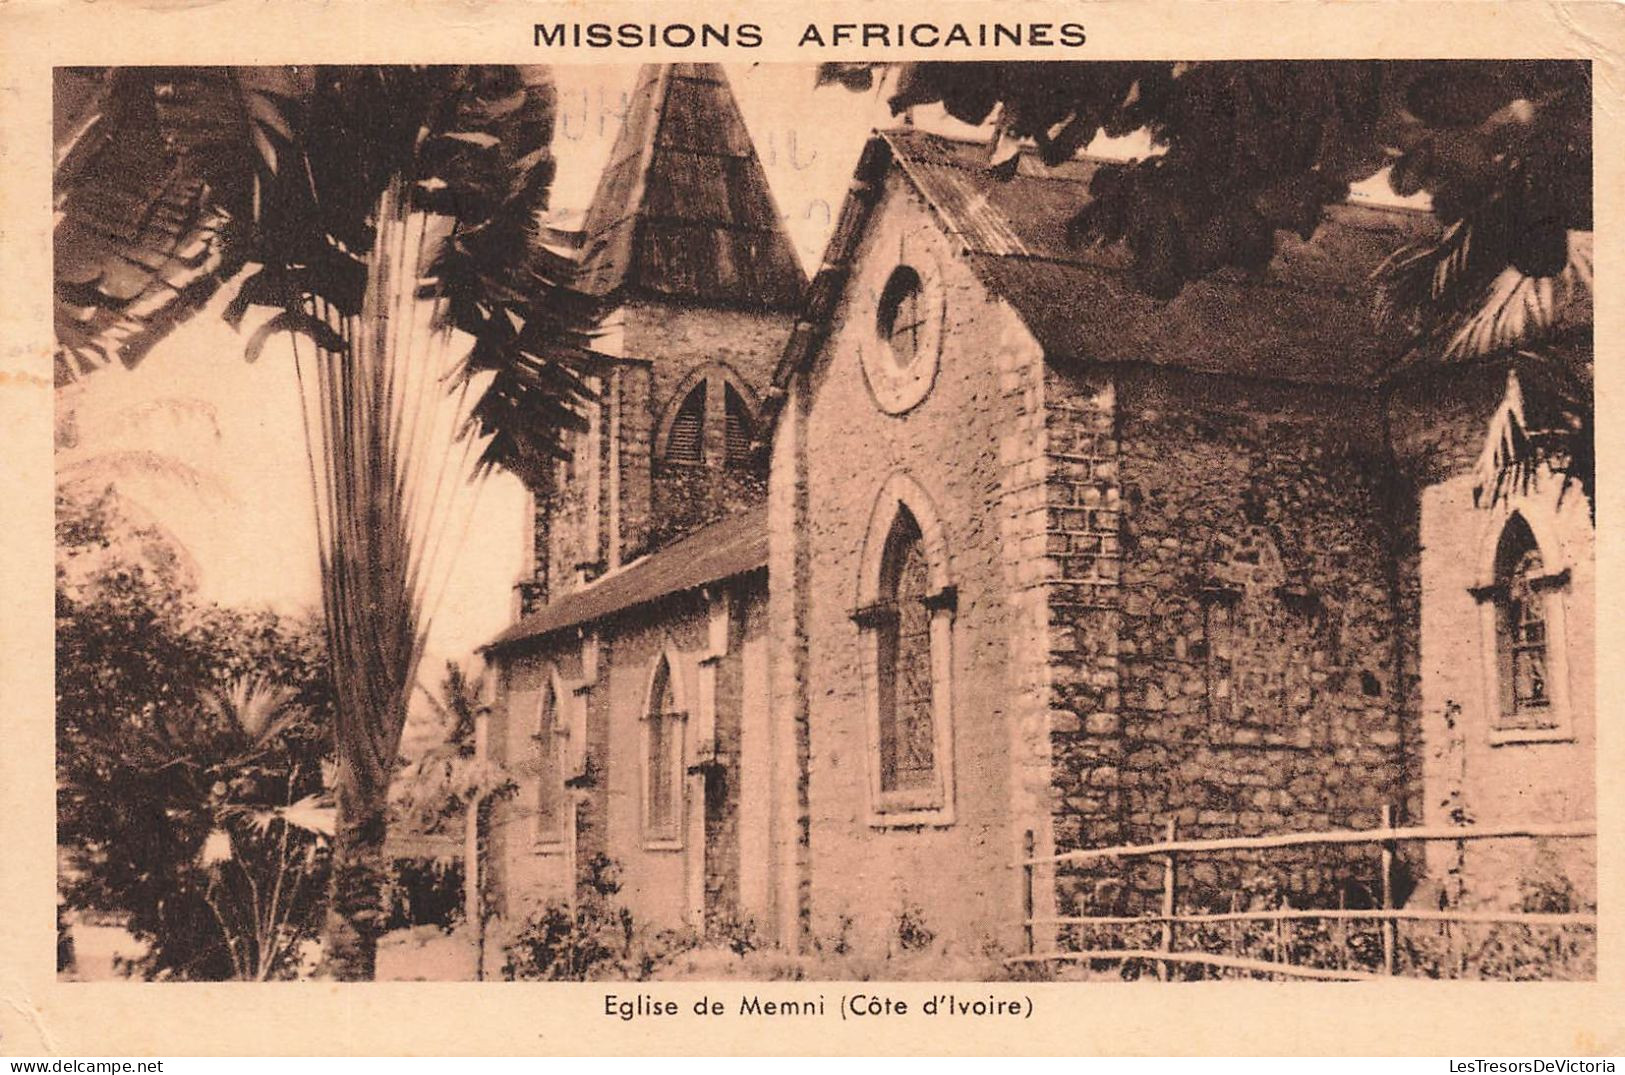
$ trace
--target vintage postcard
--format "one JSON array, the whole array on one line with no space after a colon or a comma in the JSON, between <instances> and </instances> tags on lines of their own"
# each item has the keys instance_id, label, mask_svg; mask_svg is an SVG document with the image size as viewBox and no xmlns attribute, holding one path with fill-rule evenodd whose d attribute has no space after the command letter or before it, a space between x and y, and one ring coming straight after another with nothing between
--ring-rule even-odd
<instances>
[{"instance_id":1,"label":"vintage postcard","mask_svg":"<svg viewBox=\"0 0 1625 1075\"><path fill-rule=\"evenodd\" d=\"M1619 771L1618 550L1609 502L1620 437L1607 409L1620 309L1595 282L1617 260L1624 16L1610 4L737 5L16 3L0 9L6 535L0 1049L11 1055L888 1052L1617 1055L1625 1050Z\"/></svg>"}]
</instances>

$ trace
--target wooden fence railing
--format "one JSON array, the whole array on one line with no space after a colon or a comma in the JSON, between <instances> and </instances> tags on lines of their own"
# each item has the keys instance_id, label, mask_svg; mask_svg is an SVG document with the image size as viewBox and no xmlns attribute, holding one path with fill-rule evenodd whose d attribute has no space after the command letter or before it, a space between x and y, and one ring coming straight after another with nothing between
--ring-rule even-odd
<instances>
[{"instance_id":1,"label":"wooden fence railing","mask_svg":"<svg viewBox=\"0 0 1625 1075\"><path fill-rule=\"evenodd\" d=\"M1454 842L1518 839L1585 839L1596 837L1596 821L1492 826L1392 827L1390 810L1384 807L1379 828L1214 839L1180 840L1173 821L1167 823L1163 842L1083 849L1045 857L1034 857L1035 836L1025 833L1023 859L1015 865L1023 871L1024 954L1008 959L1010 964L1122 962L1142 960L1152 963L1160 978L1172 978L1177 963L1316 980L1362 980L1395 974L1396 924L1401 921L1507 924L1542 927L1595 929L1597 914L1581 912L1439 910L1395 906L1394 869L1396 847L1403 842ZM1380 906L1367 908L1267 908L1208 913L1176 913L1177 861L1178 857L1302 847L1373 844L1379 849ZM1349 922L1377 922L1383 949L1379 973L1346 966L1336 967L1313 966L1278 957L1290 944L1276 944L1277 959L1266 959L1177 948L1178 927L1219 923L1274 922L1280 929L1300 919L1333 922L1346 931ZM1112 916L1035 917L1037 868L1105 860L1129 860L1161 857L1164 866L1160 913ZM1158 927L1158 947L1057 948L1043 953L1035 950L1039 927Z\"/></svg>"}]
</instances>

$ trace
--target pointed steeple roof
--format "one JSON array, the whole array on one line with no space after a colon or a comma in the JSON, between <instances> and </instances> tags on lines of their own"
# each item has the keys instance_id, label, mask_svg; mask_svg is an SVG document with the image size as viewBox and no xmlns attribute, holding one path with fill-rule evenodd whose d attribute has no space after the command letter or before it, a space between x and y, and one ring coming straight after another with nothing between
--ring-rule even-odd
<instances>
[{"instance_id":1,"label":"pointed steeple roof","mask_svg":"<svg viewBox=\"0 0 1625 1075\"><path fill-rule=\"evenodd\" d=\"M805 286L805 277L784 230L764 172L721 67L716 64L645 65L639 72L628 112L585 219L577 286L590 294L639 293L720 305L778 309L794 308Z\"/></svg>"}]
</instances>

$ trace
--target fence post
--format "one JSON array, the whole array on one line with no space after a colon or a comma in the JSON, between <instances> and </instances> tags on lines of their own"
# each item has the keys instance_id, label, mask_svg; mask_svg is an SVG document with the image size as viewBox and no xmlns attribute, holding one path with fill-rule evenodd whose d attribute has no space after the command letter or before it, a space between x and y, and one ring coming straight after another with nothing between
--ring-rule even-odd
<instances>
[{"instance_id":1,"label":"fence post","mask_svg":"<svg viewBox=\"0 0 1625 1075\"><path fill-rule=\"evenodd\" d=\"M1166 953L1172 951L1175 884L1176 884L1174 855L1171 851L1165 857L1164 884L1162 903L1161 950ZM1172 960L1164 960L1160 965L1162 980L1167 981L1173 977L1174 966ZM1166 823L1166 842L1172 844L1176 837L1176 821L1171 818Z\"/></svg>"},{"instance_id":2,"label":"fence post","mask_svg":"<svg viewBox=\"0 0 1625 1075\"><path fill-rule=\"evenodd\" d=\"M1035 867L1032 861L1035 855L1035 835L1033 830L1025 830L1023 844L1023 923L1026 955L1035 955L1035 933L1033 922L1035 911Z\"/></svg>"},{"instance_id":3,"label":"fence post","mask_svg":"<svg viewBox=\"0 0 1625 1075\"><path fill-rule=\"evenodd\" d=\"M1385 913L1381 921L1383 956L1383 973L1390 976L1394 974L1395 952L1395 921L1391 913L1394 909L1392 876L1394 852L1394 843L1390 836L1392 829L1392 807L1385 804L1381 810L1381 824L1384 831L1384 837L1381 843L1381 891L1382 907Z\"/></svg>"}]
</instances>

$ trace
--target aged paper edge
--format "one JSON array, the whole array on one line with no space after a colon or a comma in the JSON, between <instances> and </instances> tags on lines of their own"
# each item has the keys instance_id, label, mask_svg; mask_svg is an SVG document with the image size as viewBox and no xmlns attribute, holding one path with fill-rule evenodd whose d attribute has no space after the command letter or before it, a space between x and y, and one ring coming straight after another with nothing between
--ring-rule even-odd
<instances>
[{"instance_id":1,"label":"aged paper edge","mask_svg":"<svg viewBox=\"0 0 1625 1075\"><path fill-rule=\"evenodd\" d=\"M662 4L659 21L753 21L764 25L766 43L754 50L537 50L530 29L540 19L651 20L647 4L414 3L409 0L163 3L15 1L0 7L0 380L0 502L7 517L0 552L0 950L0 1052L8 1055L789 1053L1265 1054L1619 1055L1625 1048L1625 931L1618 930L1625 793L1617 781L1599 781L1599 981L1592 983L1491 984L1402 981L1344 985L962 984L960 995L1030 996L1036 1013L1030 1021L949 1022L918 1016L869 1021L676 1018L627 1022L603 1015L604 994L646 992L688 1007L703 994L737 1005L741 994L803 999L855 992L843 983L407 984L163 985L57 982L52 961L55 857L52 743L51 526L50 67L60 64L342 62L487 62L622 63L675 59L800 63L868 57L859 49L797 50L794 42L806 20L841 21L1055 19L1052 5L767 4ZM1594 61L1599 268L1604 278L1620 263L1624 8L1611 4L1429 2L1228 4L1165 2L1079 4L1064 13L1087 24L1089 43L1075 58L1585 57ZM1599 580L1603 595L1622 593L1625 550L1613 529L1621 424L1599 424ZM1621 290L1604 286L1596 304L1600 353L1613 356L1623 335ZM1625 728L1604 718L1598 733L1598 773L1625 770ZM1609 414L1622 377L1605 357L1597 379L1599 414ZM942 982L862 987L913 1001L954 988ZM1625 665L1602 661L1599 698L1625 695ZM1601 616L1599 650L1617 651L1625 618ZM1054 58L1004 48L963 58ZM894 49L884 59L928 58Z\"/></svg>"}]
</instances>

